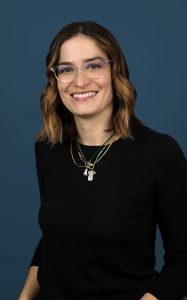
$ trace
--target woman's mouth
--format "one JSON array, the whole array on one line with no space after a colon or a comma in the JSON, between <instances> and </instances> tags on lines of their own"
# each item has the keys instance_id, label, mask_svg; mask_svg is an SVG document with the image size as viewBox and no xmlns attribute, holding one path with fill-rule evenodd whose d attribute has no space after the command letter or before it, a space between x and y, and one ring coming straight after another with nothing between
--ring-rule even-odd
<instances>
[{"instance_id":1,"label":"woman's mouth","mask_svg":"<svg viewBox=\"0 0 187 300\"><path fill-rule=\"evenodd\" d=\"M71 94L71 96L72 98L77 101L81 101L89 99L94 97L98 92L99 91L90 91L88 92L75 93Z\"/></svg>"}]
</instances>

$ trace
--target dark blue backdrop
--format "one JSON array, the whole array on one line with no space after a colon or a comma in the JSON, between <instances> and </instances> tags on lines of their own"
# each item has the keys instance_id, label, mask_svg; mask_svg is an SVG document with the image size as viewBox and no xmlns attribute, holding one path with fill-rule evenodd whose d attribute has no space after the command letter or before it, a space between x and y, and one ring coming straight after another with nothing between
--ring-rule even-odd
<instances>
[{"instance_id":1,"label":"dark blue backdrop","mask_svg":"<svg viewBox=\"0 0 187 300\"><path fill-rule=\"evenodd\" d=\"M0 92L1 106L0 126L1 134L1 193L0 212L1 243L0 250L1 282L0 299L12 300L17 298L22 287L33 252L40 235L37 223L37 216L39 205L39 195L35 169L34 150L34 143L35 135L40 126L39 95L42 88L45 83L44 70L44 60L50 43L53 37L60 28L69 22L88 19L96 21L107 27L117 38L125 52L131 75L131 79L138 91L136 111L137 115L152 128L162 132L168 133L177 139L186 155L187 147L185 121L187 105L186 101L187 87L186 80L187 62L186 58L187 48L187 37L186 33L187 25L187 0L159 0L103 1L99 0L89 1L65 1L61 0L53 1L44 0L38 1L13 1L3 0L1 4L0 20L1 58L1 88ZM162 262L162 253L160 237L158 235L157 246L157 268L160 269Z\"/></svg>"}]
</instances>

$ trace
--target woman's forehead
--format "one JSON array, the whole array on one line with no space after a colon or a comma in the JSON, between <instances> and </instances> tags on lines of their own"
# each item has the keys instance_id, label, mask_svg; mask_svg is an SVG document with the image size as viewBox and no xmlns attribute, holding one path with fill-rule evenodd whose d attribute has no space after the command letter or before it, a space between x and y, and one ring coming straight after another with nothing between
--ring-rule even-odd
<instances>
[{"instance_id":1,"label":"woman's forehead","mask_svg":"<svg viewBox=\"0 0 187 300\"><path fill-rule=\"evenodd\" d=\"M72 62L72 63L76 61L83 61L90 58L99 56L97 57L107 58L107 57L106 53L102 50L94 39L90 37L85 35L80 34L78 35L73 37L67 40L61 45L60 54L60 60Z\"/></svg>"}]
</instances>

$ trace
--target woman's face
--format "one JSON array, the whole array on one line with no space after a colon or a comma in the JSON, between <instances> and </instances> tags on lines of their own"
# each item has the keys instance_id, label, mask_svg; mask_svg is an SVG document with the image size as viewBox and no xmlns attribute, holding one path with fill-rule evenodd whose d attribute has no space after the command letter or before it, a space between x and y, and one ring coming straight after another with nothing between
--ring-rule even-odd
<instances>
[{"instance_id":1,"label":"woman's face","mask_svg":"<svg viewBox=\"0 0 187 300\"><path fill-rule=\"evenodd\" d=\"M69 111L73 114L75 118L85 118L93 117L99 115L103 117L111 116L113 108L113 96L111 74L111 68L109 63L106 63L102 71L97 79L92 79L88 77L85 73L78 70L72 82L68 83L63 83L58 80L57 83L58 89L61 99L63 103ZM60 57L59 62L60 64L66 62L76 67L80 67L85 66L85 60L97 57L101 57L103 60L107 60L108 58L105 52L99 48L94 39L82 34L80 34L71 38L63 43L60 50ZM97 61L94 59L93 63Z\"/></svg>"}]
</instances>

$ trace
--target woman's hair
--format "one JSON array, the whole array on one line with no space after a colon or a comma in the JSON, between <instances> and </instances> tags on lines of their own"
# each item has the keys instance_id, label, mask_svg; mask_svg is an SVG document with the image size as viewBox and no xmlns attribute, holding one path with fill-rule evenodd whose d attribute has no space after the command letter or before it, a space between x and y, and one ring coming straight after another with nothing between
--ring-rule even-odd
<instances>
[{"instance_id":1,"label":"woman's hair","mask_svg":"<svg viewBox=\"0 0 187 300\"><path fill-rule=\"evenodd\" d=\"M144 124L134 116L134 107L137 94L135 89L129 79L129 72L125 57L118 43L110 31L93 21L83 21L81 22L75 22L67 25L56 35L51 44L46 60L47 69L46 73L48 80L47 84L42 93L40 99L40 103L43 119L43 126L37 136L37 140L41 141L46 139L53 144L60 143L67 139L70 139L76 136L77 132L74 120L73 115L64 105L60 97L57 87L57 82L53 72L49 69L59 63L60 51L61 45L67 40L79 34L83 34L90 37L95 40L96 44L105 52L108 58L112 60L111 65L111 71L113 90L113 124L113 129L116 134L122 137L133 138L132 127L135 124Z\"/></svg>"}]
</instances>

